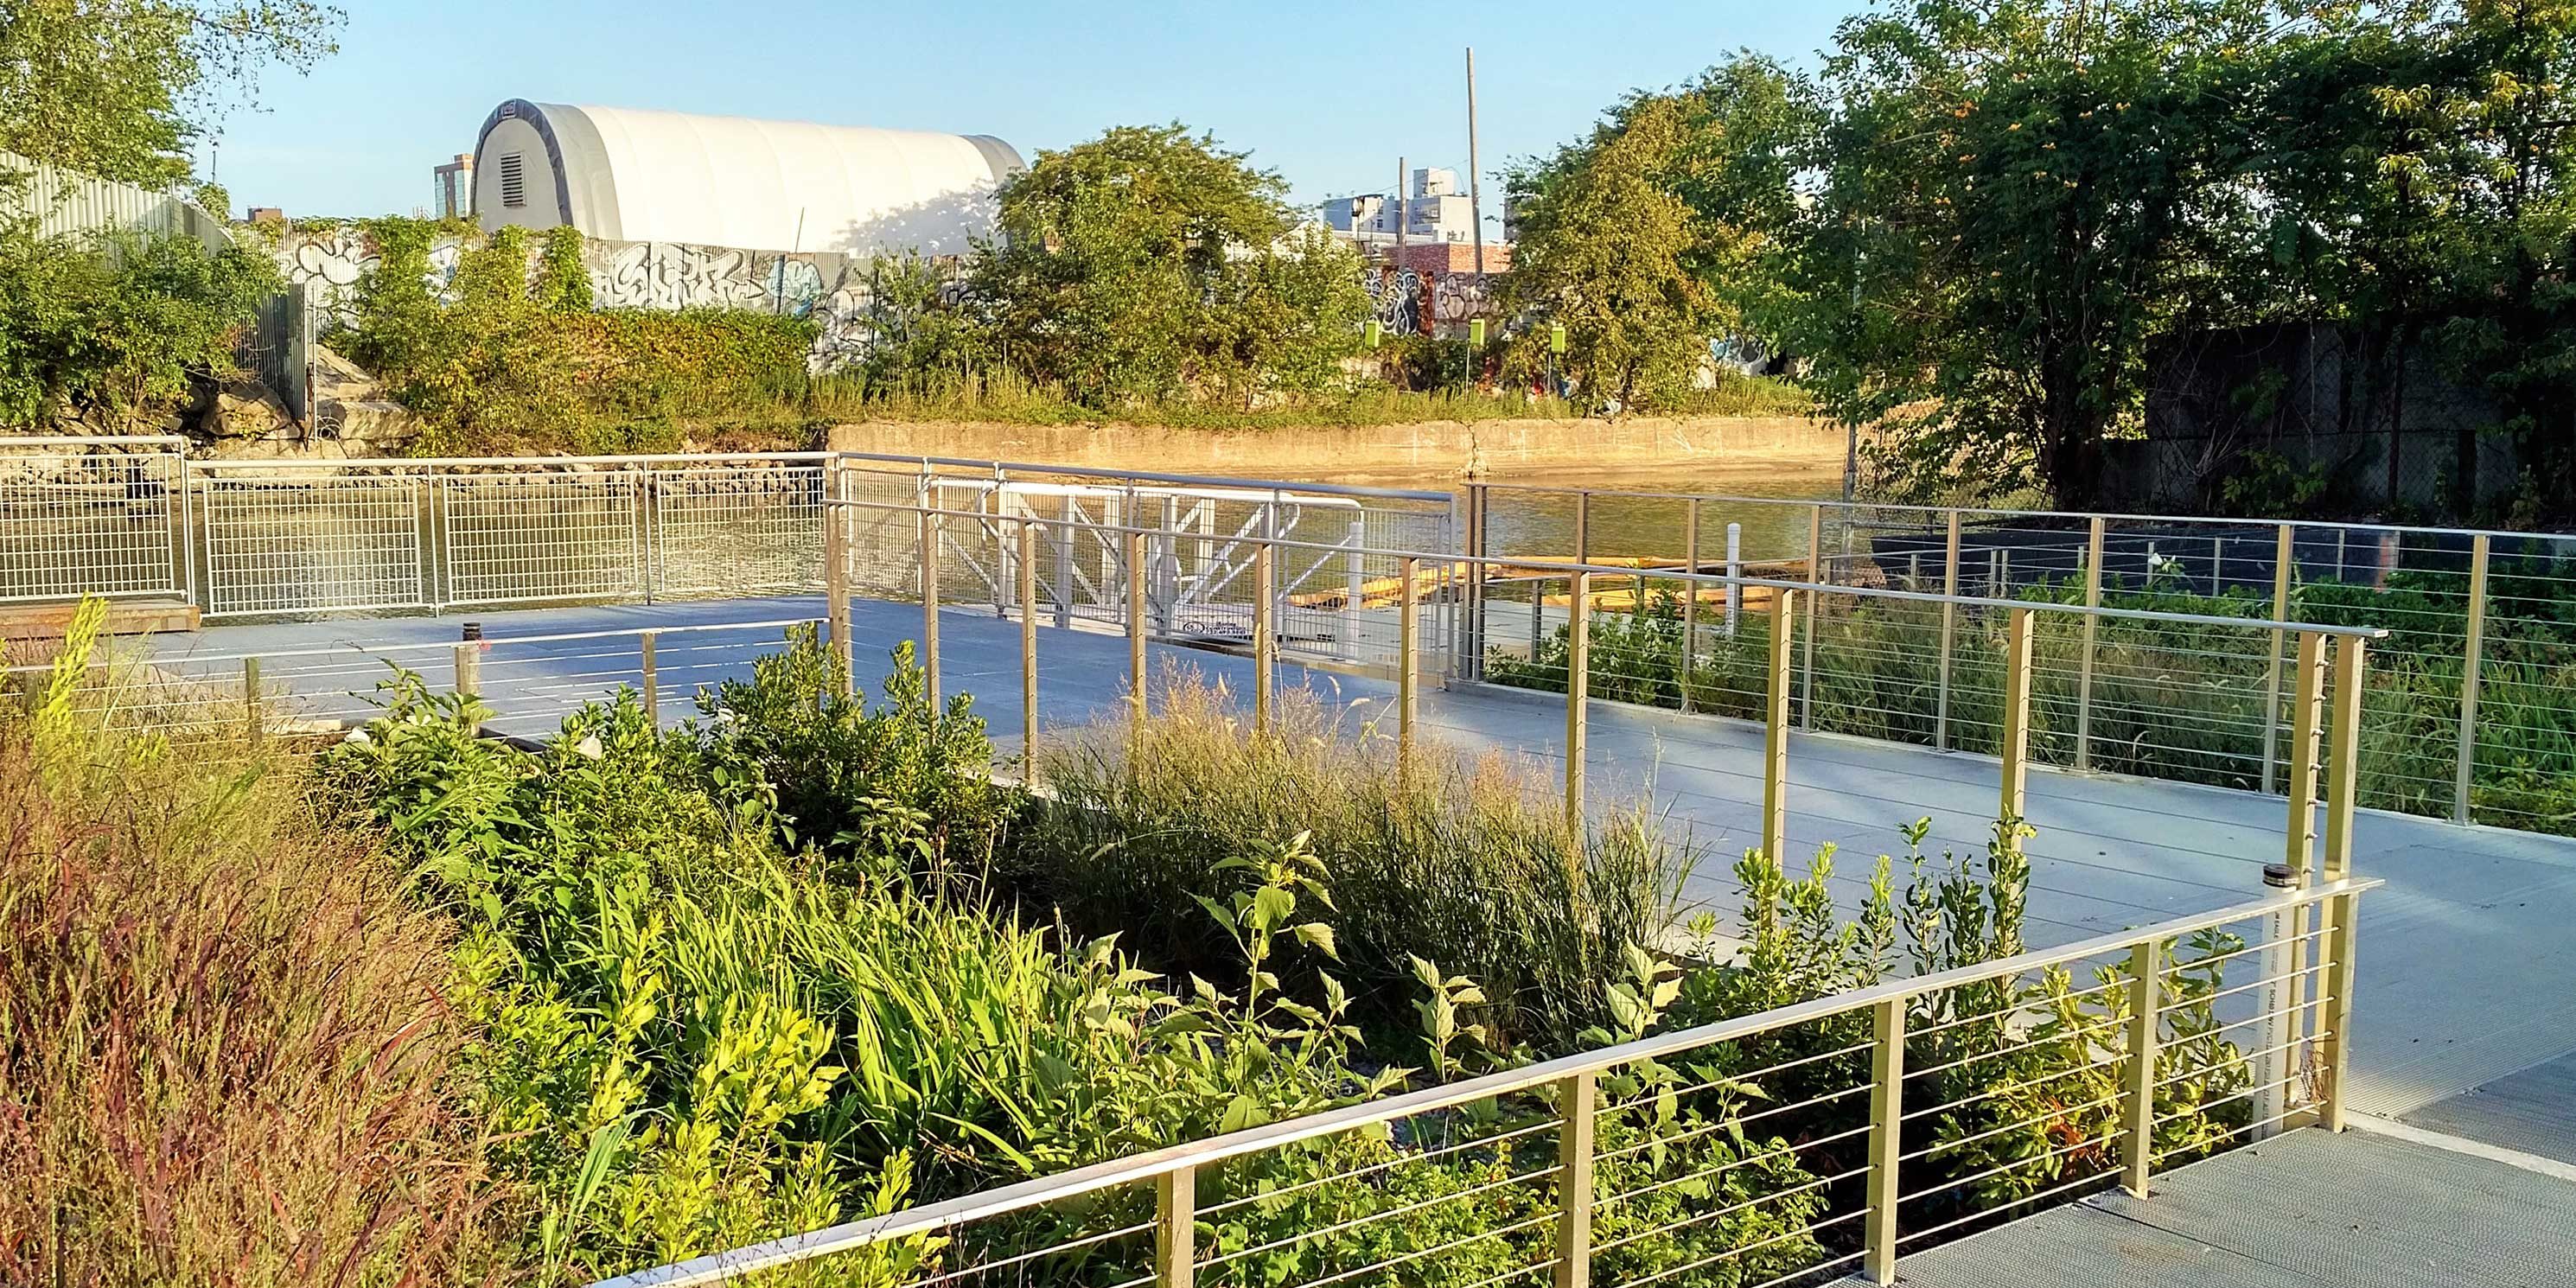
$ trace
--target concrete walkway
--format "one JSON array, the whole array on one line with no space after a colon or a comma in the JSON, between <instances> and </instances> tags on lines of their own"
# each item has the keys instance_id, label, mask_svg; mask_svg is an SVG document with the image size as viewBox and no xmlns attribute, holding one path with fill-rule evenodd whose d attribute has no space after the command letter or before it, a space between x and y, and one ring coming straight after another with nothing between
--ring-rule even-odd
<instances>
[{"instance_id":1,"label":"concrete walkway","mask_svg":"<svg viewBox=\"0 0 2576 1288\"><path fill-rule=\"evenodd\" d=\"M2576 850L2569 840L2366 811L2356 833L2356 871L2389 883L2363 900L2352 1107L2389 1118L2416 1113L2576 1051ZM2038 770L2030 778L2031 942L2044 945L2259 898L2261 866L2281 855L2287 810L2279 800L2247 792ZM665 634L658 645L665 720L686 716L695 686L748 675L750 659L776 645L779 621L820 616L819 597L474 613L493 643L483 657L483 690L505 732L544 734L571 708L638 677L632 638L512 643L512 637L584 631L724 627ZM1822 735L1795 735L1791 740L1791 838L1799 854L1836 844L1835 887L1848 905L1863 893L1873 856L1901 844L1900 825L1929 817L1932 849L1981 855L1999 802L1999 768L1992 759ZM1591 710L1588 770L1595 805L1644 794L1709 852L1685 897L1722 912L1734 906L1730 861L1758 836L1760 728L1741 722L1599 703ZM154 656L213 674L238 674L233 655L264 652L263 677L315 717L364 718L364 694L394 661L446 686L462 616L209 627L199 635L158 637ZM1497 749L1530 757L1545 774L1561 772L1563 698L1480 686L1423 694L1426 735L1465 749ZM1020 728L1018 625L972 609L942 613L944 687L971 693L1006 755ZM1039 632L1041 717L1049 728L1115 713L1127 669L1124 637L1048 627ZM920 633L918 607L864 602L853 610L861 681L873 686L887 669L887 649ZM1282 684L1312 688L1354 729L1384 714L1391 684L1281 666ZM1180 663L1245 693L1250 660L1222 653L1156 646L1154 666ZM2490 1115L2455 1130L2514 1136L2513 1115ZM301 649L329 649L327 657L284 657Z\"/></svg>"},{"instance_id":2,"label":"concrete walkway","mask_svg":"<svg viewBox=\"0 0 2576 1288\"><path fill-rule=\"evenodd\" d=\"M2115 1190L1901 1258L1900 1282L1920 1288L2518 1288L2545 1288L2576 1283L2576 1181L2472 1152L2362 1131L2331 1135L2309 1128L2160 1175L2145 1200Z\"/></svg>"}]
</instances>

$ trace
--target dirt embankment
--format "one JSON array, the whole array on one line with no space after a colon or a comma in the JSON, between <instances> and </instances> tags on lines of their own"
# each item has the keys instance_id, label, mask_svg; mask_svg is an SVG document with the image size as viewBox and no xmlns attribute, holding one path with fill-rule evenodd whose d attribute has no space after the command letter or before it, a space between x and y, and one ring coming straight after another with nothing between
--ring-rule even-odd
<instances>
[{"instance_id":1,"label":"dirt embankment","mask_svg":"<svg viewBox=\"0 0 2576 1288\"><path fill-rule=\"evenodd\" d=\"M1545 473L1554 468L1589 471L1655 466L1776 466L1801 469L1842 466L1846 442L1841 428L1805 418L1633 418L1614 421L1587 419L1513 419L1364 426L1317 426L1236 431L1131 426L1119 424L1044 426L982 422L857 422L833 426L828 443L835 450L1223 475L1309 477L1370 473Z\"/></svg>"}]
</instances>

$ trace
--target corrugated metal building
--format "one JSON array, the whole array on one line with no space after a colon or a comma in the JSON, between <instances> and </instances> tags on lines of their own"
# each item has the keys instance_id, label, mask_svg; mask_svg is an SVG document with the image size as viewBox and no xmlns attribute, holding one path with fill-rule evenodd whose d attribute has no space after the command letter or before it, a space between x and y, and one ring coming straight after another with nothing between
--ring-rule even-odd
<instances>
[{"instance_id":1,"label":"corrugated metal building","mask_svg":"<svg viewBox=\"0 0 2576 1288\"><path fill-rule=\"evenodd\" d=\"M38 232L47 236L91 233L130 227L155 234L187 236L216 251L233 244L220 219L182 198L63 169L0 151L0 198L0 211L33 214Z\"/></svg>"}]
</instances>

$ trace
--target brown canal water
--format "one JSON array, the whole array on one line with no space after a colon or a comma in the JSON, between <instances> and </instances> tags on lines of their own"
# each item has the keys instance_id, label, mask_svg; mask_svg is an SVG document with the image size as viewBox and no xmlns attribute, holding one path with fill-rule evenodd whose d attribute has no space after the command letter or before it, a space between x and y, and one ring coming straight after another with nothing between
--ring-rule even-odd
<instances>
[{"instance_id":1,"label":"brown canal water","mask_svg":"<svg viewBox=\"0 0 2576 1288\"><path fill-rule=\"evenodd\" d=\"M1559 467L1490 474L1488 548L1498 555L1556 559L1642 557L1679 561L1685 552L1689 502L1678 496L1620 495L1639 492L1698 495L1702 561L1712 564L1724 557L1727 524L1738 524L1742 558L1752 561L1805 557L1812 500L1839 500L1842 483L1840 467L1713 465L1704 461L1680 461L1664 466L1623 465L1590 469ZM1457 490L1460 478L1448 470L1391 470L1317 471L1312 481L1439 491ZM1583 547L1577 550L1578 513Z\"/></svg>"}]
</instances>

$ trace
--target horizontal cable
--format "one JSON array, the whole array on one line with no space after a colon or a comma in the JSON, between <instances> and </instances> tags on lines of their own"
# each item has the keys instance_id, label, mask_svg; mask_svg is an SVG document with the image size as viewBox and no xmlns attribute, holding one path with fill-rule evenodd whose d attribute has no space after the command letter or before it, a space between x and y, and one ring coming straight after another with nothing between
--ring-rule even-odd
<instances>
[{"instance_id":1,"label":"horizontal cable","mask_svg":"<svg viewBox=\"0 0 2576 1288\"><path fill-rule=\"evenodd\" d=\"M1691 1215L1663 1225L1625 1235L1615 1240L1595 1245L1594 1251L1598 1253L1643 1239L1725 1216L1762 1204L1788 1198L1869 1173L1872 1166L1866 1164L1828 1177L1818 1178L1787 1189L1771 1192L1721 1208ZM1641 1191L1632 1191L1631 1195L1688 1183L1698 1177L1694 1175L1676 1178Z\"/></svg>"},{"instance_id":2,"label":"horizontal cable","mask_svg":"<svg viewBox=\"0 0 2576 1288\"><path fill-rule=\"evenodd\" d=\"M1353 1179L1410 1163L1419 1163L1467 1150L1484 1147L1545 1131L1559 1129L1560 1122L1552 1117L1515 1130L1418 1153L1409 1153L1378 1163L1276 1189L1247 1195L1219 1204L1199 1209L1200 1216L1210 1216L1264 1200L1278 1198L1336 1182Z\"/></svg>"},{"instance_id":3,"label":"horizontal cable","mask_svg":"<svg viewBox=\"0 0 2576 1288\"><path fill-rule=\"evenodd\" d=\"M1479 1195L1536 1178L1554 1175L1563 1169L1561 1164L1552 1164L1547 1167L1514 1174L1505 1178L1454 1192L1380 1211L1342 1222L1236 1250L1208 1260L1205 1264L1212 1267L1253 1255L1340 1233L1379 1221Z\"/></svg>"},{"instance_id":4,"label":"horizontal cable","mask_svg":"<svg viewBox=\"0 0 2576 1288\"><path fill-rule=\"evenodd\" d=\"M2114 1172L2103 1171L2060 1183L2032 1194L1903 1235L1896 1241L1900 1245L1918 1239L1930 1237L1978 1220L1991 1218L2001 1213L2063 1194L2071 1190L2112 1180L2118 1175Z\"/></svg>"},{"instance_id":5,"label":"horizontal cable","mask_svg":"<svg viewBox=\"0 0 2576 1288\"><path fill-rule=\"evenodd\" d=\"M1550 1212L1512 1224L1467 1236L1442 1244L1418 1250L1324 1278L1307 1281L1297 1288L1319 1288L1416 1260L1431 1255L1555 1222L1558 1218L1558 1213Z\"/></svg>"},{"instance_id":6,"label":"horizontal cable","mask_svg":"<svg viewBox=\"0 0 2576 1288\"><path fill-rule=\"evenodd\" d=\"M1081 1238L1000 1259L980 1263L964 1269L949 1272L925 1279L910 1281L909 1288L924 1288L1043 1257L1095 1245L1116 1239L1154 1231L1156 1222L1148 1221L1115 1230Z\"/></svg>"},{"instance_id":7,"label":"horizontal cable","mask_svg":"<svg viewBox=\"0 0 2576 1288\"><path fill-rule=\"evenodd\" d=\"M1668 1136L1658 1137L1597 1155L1598 1160L1605 1161L1697 1138L1727 1127L1728 1123L1722 1120ZM1744 1156L1727 1165L1731 1168L1771 1157L1788 1156L1869 1132L1871 1128L1866 1126Z\"/></svg>"},{"instance_id":8,"label":"horizontal cable","mask_svg":"<svg viewBox=\"0 0 2576 1288\"><path fill-rule=\"evenodd\" d=\"M1637 1288L1675 1275L1701 1269L1709 1265L1780 1244L1798 1238L1811 1236L1815 1232L1868 1215L1875 1209L1864 1207L1853 1212L1809 1224L1759 1242L1734 1248L1697 1261L1626 1281L1620 1288ZM1797 1272L1801 1274L1811 1273L1818 1267L1809 1267Z\"/></svg>"},{"instance_id":9,"label":"horizontal cable","mask_svg":"<svg viewBox=\"0 0 2576 1288\"><path fill-rule=\"evenodd\" d=\"M2057 1107L2043 1114L1944 1142L1938 1142L1923 1149L1899 1155L1899 1162L1910 1161L1964 1146L1968 1144L2032 1127L2058 1118L2116 1104L2122 1099L2122 1093L2117 1093L2088 1102Z\"/></svg>"},{"instance_id":10,"label":"horizontal cable","mask_svg":"<svg viewBox=\"0 0 2576 1288\"><path fill-rule=\"evenodd\" d=\"M2007 1172L2048 1162L2086 1149L2097 1148L2119 1138L2126 1129L2116 1127L2106 1132L2035 1156L2014 1160L1970 1175L1943 1180L1925 1188L1899 1196L1899 1203L1910 1202L1930 1194L1963 1187Z\"/></svg>"},{"instance_id":11,"label":"horizontal cable","mask_svg":"<svg viewBox=\"0 0 2576 1288\"><path fill-rule=\"evenodd\" d=\"M1673 1090L1675 1095L1687 1094L1720 1086L1731 1082L1740 1083L1841 1056L1869 1050L1876 1046L1875 1042L1865 1042L1811 1056L1798 1058L1740 1074L1724 1076ZM1603 1107L1598 1112L1630 1107L1659 1098L1662 1093L1658 1091L1644 1094L1634 1099Z\"/></svg>"}]
</instances>

